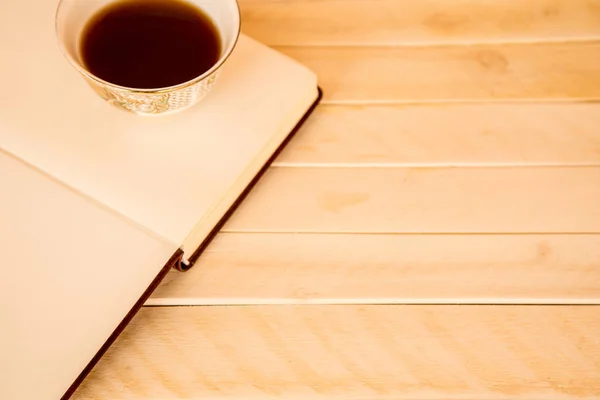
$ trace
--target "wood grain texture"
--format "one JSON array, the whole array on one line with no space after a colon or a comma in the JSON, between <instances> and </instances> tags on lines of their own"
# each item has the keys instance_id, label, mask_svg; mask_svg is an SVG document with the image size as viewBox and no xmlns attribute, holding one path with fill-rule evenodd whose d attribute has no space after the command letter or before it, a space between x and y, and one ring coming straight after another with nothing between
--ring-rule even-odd
<instances>
[{"instance_id":1,"label":"wood grain texture","mask_svg":"<svg viewBox=\"0 0 600 400\"><path fill-rule=\"evenodd\" d=\"M174 272L168 275L147 304L282 304L305 303L319 304L444 303L554 303L575 302L600 303L600 235L380 235L290 234L220 234L192 270L185 274Z\"/></svg>"},{"instance_id":2,"label":"wood grain texture","mask_svg":"<svg viewBox=\"0 0 600 400\"><path fill-rule=\"evenodd\" d=\"M319 107L275 162L276 166L421 166L558 165L600 165L600 104L480 104L440 105L396 106L327 105Z\"/></svg>"},{"instance_id":3,"label":"wood grain texture","mask_svg":"<svg viewBox=\"0 0 600 400\"><path fill-rule=\"evenodd\" d=\"M271 45L426 45L521 41L577 40L600 37L600 0L528 0L524 1L428 0L240 0L244 32L264 43Z\"/></svg>"},{"instance_id":4,"label":"wood grain texture","mask_svg":"<svg viewBox=\"0 0 600 400\"><path fill-rule=\"evenodd\" d=\"M296 306L237 307L145 308L103 359L73 400L270 399L496 399L596 399L600 394L600 307L592 306Z\"/></svg>"},{"instance_id":5,"label":"wood grain texture","mask_svg":"<svg viewBox=\"0 0 600 400\"><path fill-rule=\"evenodd\" d=\"M320 85L324 88L324 102L380 102L414 103L427 102L515 101L600 100L600 41L591 43L486 45L414 48L384 47L277 47L278 50L303 63L317 73Z\"/></svg>"},{"instance_id":6,"label":"wood grain texture","mask_svg":"<svg viewBox=\"0 0 600 400\"><path fill-rule=\"evenodd\" d=\"M226 225L223 231L236 232L308 232L421 233L600 233L600 167L537 167L533 168L275 168L269 171Z\"/></svg>"}]
</instances>

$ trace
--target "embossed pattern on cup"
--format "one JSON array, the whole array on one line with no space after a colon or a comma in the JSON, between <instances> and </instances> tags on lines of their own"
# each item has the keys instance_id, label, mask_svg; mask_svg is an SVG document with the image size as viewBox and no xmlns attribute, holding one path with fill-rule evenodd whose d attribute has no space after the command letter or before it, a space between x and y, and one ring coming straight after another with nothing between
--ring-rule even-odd
<instances>
[{"instance_id":1,"label":"embossed pattern on cup","mask_svg":"<svg viewBox=\"0 0 600 400\"><path fill-rule=\"evenodd\" d=\"M86 80L96 93L110 104L118 108L141 115L164 114L171 113L184 110L194 105L203 99L211 89L221 72L221 68L214 71L203 79L185 86L154 92L145 92L126 89L121 89L112 85L104 84L88 78Z\"/></svg>"}]
</instances>

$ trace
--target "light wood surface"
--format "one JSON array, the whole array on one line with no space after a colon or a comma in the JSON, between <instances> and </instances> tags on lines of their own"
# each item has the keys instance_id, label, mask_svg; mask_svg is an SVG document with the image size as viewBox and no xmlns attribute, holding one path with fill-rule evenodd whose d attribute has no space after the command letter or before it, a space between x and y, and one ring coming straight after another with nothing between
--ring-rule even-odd
<instances>
[{"instance_id":1,"label":"light wood surface","mask_svg":"<svg viewBox=\"0 0 600 400\"><path fill-rule=\"evenodd\" d=\"M235 399L501 399L596 399L600 394L600 306L371 306L349 305L345 306L249 306L146 308L100 363L93 378L84 384L79 397L92 400Z\"/></svg>"},{"instance_id":2,"label":"light wood surface","mask_svg":"<svg viewBox=\"0 0 600 400\"><path fill-rule=\"evenodd\" d=\"M76 400L91 399L342 399L346 400L437 399L600 399L600 107L600 0L420 0L240 0L244 32L313 68L325 93L324 101L228 223L191 272L170 274L75 396Z\"/></svg>"},{"instance_id":3,"label":"light wood surface","mask_svg":"<svg viewBox=\"0 0 600 400\"><path fill-rule=\"evenodd\" d=\"M361 167L369 165L395 167L420 166L475 166L600 165L600 105L595 103L541 104L486 104L425 105L415 106L393 105L377 106L351 105L326 105L319 107L303 129L283 152L274 165L299 167L308 166L328 167L337 166Z\"/></svg>"},{"instance_id":4,"label":"light wood surface","mask_svg":"<svg viewBox=\"0 0 600 400\"><path fill-rule=\"evenodd\" d=\"M303 47L291 47L281 46L276 49L302 62L317 73L324 91L325 102L344 103L412 103L494 101L562 101L574 98L581 100L600 100L600 42L595 42L567 43L513 44L428 47L367 47L363 46Z\"/></svg>"},{"instance_id":5,"label":"light wood surface","mask_svg":"<svg viewBox=\"0 0 600 400\"><path fill-rule=\"evenodd\" d=\"M148 304L175 305L180 304L201 305L224 304L278 304L309 303L313 304L392 303L581 303L600 304L600 235L427 235L335 234L263 234L223 233L215 240L198 264L183 278L177 273L169 274Z\"/></svg>"},{"instance_id":6,"label":"light wood surface","mask_svg":"<svg viewBox=\"0 0 600 400\"><path fill-rule=\"evenodd\" d=\"M306 232L463 233L554 233L567 232L600 233L600 167L472 168L274 168L264 177L263 184L256 189L223 229L228 232Z\"/></svg>"},{"instance_id":7,"label":"light wood surface","mask_svg":"<svg viewBox=\"0 0 600 400\"><path fill-rule=\"evenodd\" d=\"M245 31L262 42L271 45L316 46L339 45L404 46L510 42L569 41L595 39L600 35L600 0L493 0L489 1L471 0L257 0L240 0Z\"/></svg>"}]
</instances>

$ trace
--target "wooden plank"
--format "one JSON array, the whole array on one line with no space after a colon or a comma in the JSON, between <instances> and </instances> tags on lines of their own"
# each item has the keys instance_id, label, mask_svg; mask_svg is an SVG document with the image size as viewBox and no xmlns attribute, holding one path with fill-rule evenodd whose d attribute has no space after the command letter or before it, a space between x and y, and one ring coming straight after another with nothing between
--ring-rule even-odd
<instances>
[{"instance_id":1,"label":"wooden plank","mask_svg":"<svg viewBox=\"0 0 600 400\"><path fill-rule=\"evenodd\" d=\"M397 102L402 103L435 102L495 101L563 100L567 101L600 99L600 64L598 60L600 52L600 41L591 43L486 45L414 48L365 47L278 47L277 49L306 65L318 74L320 85L324 88L324 102Z\"/></svg>"},{"instance_id":2,"label":"wooden plank","mask_svg":"<svg viewBox=\"0 0 600 400\"><path fill-rule=\"evenodd\" d=\"M401 106L395 105L383 106L329 105L319 107L274 164L278 166L389 166L540 165L600 165L600 104L581 104L502 104Z\"/></svg>"},{"instance_id":3,"label":"wooden plank","mask_svg":"<svg viewBox=\"0 0 600 400\"><path fill-rule=\"evenodd\" d=\"M272 168L223 229L232 232L332 232L439 233L555 233L600 233L600 167L538 167L530 168Z\"/></svg>"},{"instance_id":4,"label":"wooden plank","mask_svg":"<svg viewBox=\"0 0 600 400\"><path fill-rule=\"evenodd\" d=\"M469 0L304 0L240 0L244 32L264 43L272 45L418 45L521 41L574 40L600 37L600 0L571 0L567 1L545 0L508 1L504 0L487 1Z\"/></svg>"},{"instance_id":5,"label":"wooden plank","mask_svg":"<svg viewBox=\"0 0 600 400\"><path fill-rule=\"evenodd\" d=\"M316 234L220 234L194 267L185 274L174 272L168 275L147 304L157 305L272 304L309 303L313 304L468 303L521 303L600 303L600 235L352 235Z\"/></svg>"},{"instance_id":6,"label":"wooden plank","mask_svg":"<svg viewBox=\"0 0 600 400\"><path fill-rule=\"evenodd\" d=\"M236 307L215 307L145 308L102 360L75 396L73 400L118 399L138 400L214 399L388 399L597 399L600 394L600 306L296 306Z\"/></svg>"}]
</instances>

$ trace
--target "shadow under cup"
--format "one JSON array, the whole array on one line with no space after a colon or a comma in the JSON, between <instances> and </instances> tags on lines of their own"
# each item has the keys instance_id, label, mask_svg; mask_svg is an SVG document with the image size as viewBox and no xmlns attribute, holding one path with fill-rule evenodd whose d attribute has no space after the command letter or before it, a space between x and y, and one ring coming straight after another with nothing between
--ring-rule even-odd
<instances>
[{"instance_id":1,"label":"shadow under cup","mask_svg":"<svg viewBox=\"0 0 600 400\"><path fill-rule=\"evenodd\" d=\"M105 7L122 0L60 0L56 14L56 33L60 49L73 67L78 71L97 94L115 107L140 115L153 115L170 113L180 111L190 107L203 99L213 86L221 71L223 66L235 47L240 34L240 11L236 0L186 0L191 4L203 11L213 22L218 32L221 42L221 53L219 59L209 70L190 80L173 86L148 89L126 87L108 82L96 76L86 69L82 59L80 45L84 31L88 23L96 13Z\"/></svg>"}]
</instances>

